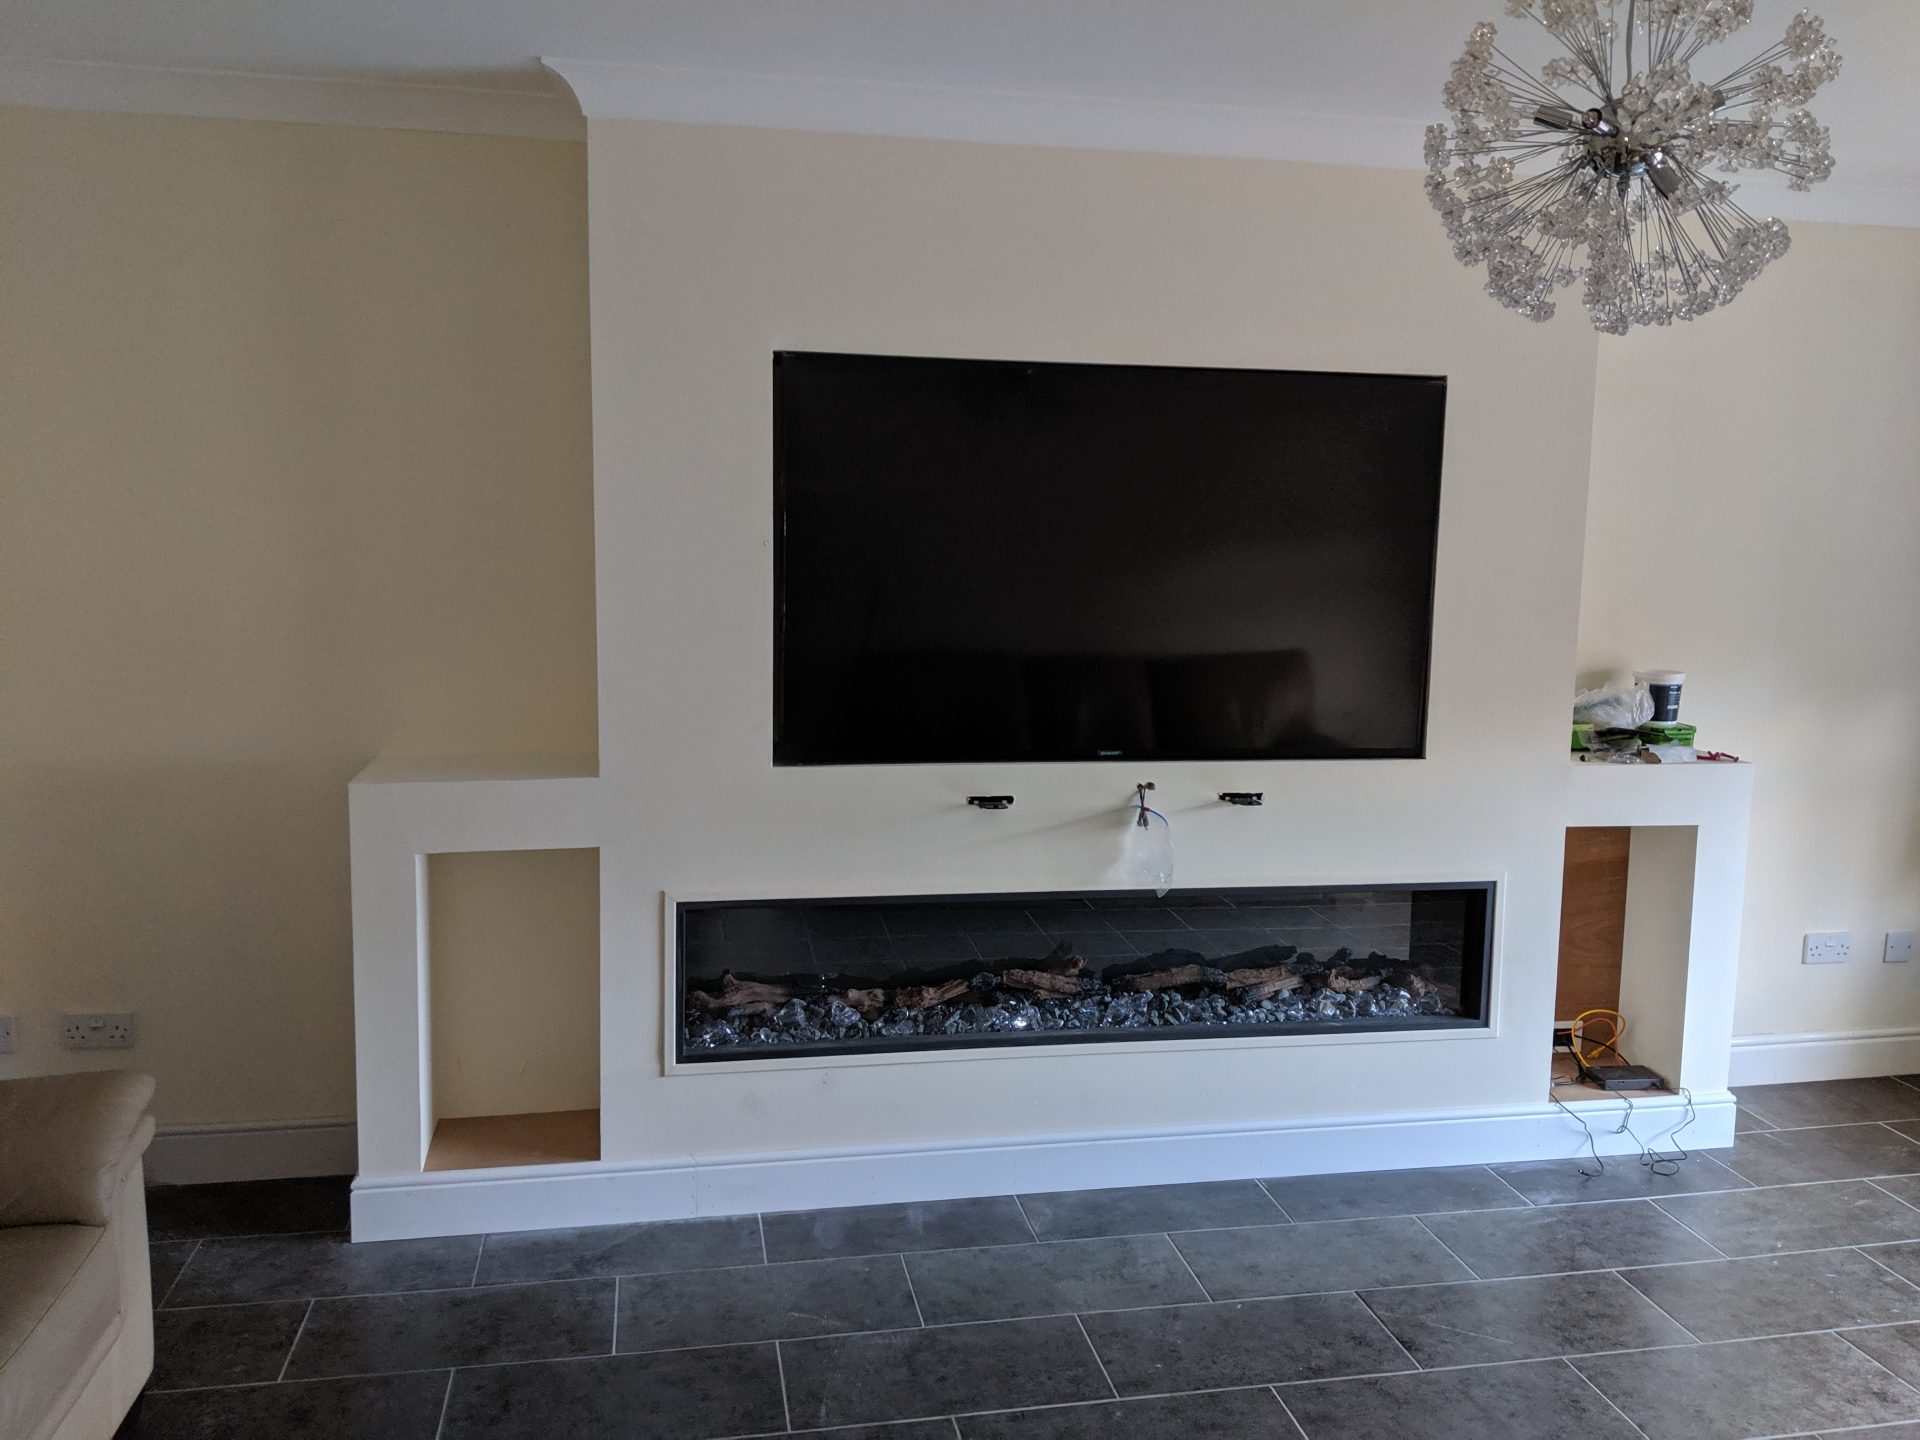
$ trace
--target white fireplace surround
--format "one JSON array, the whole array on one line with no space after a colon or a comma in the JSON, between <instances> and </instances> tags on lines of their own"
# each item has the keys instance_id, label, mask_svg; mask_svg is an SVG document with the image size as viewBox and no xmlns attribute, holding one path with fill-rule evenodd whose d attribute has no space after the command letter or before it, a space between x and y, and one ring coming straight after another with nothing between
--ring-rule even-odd
<instances>
[{"instance_id":1,"label":"white fireplace surround","mask_svg":"<svg viewBox=\"0 0 1920 1440\"><path fill-rule=\"evenodd\" d=\"M610 833L602 782L555 767L380 762L352 786L361 1171L352 1194L355 1239L386 1239L987 1194L1551 1158L1585 1153L1587 1132L1545 1097L1546 1034L1535 1037L1541 1061L1538 1099L1505 1106L1425 1107L1410 1104L1357 1114L1300 1115L1262 1123L1165 1125L756 1153L677 1154L570 1164L422 1173L434 1126L425 856L453 851L602 846ZM1730 1144L1735 1111L1726 1087L1752 767L1716 765L1681 768L1567 766L1565 823L1636 828L1622 1005L1642 1021L1635 1054L1691 1090L1691 1104L1663 1096L1636 1100L1632 1133L1613 1129L1624 1110L1605 1101L1582 1109L1601 1155L1633 1155L1643 1143L1708 1148ZM1499 1008L1502 932L1496 907L1493 1009L1489 1029L1114 1041L1018 1052L1065 1066L1095 1054L1153 1059L1169 1051L1351 1050L1418 1043L1435 1066L1473 1065L1476 1045L1515 1031ZM662 1030L637 1046L663 1077L694 1086L740 1072L780 1086L791 1072L935 1065L951 1075L959 1103L973 1065L1008 1063L1010 1052L981 1049L677 1065L664 1020L675 1012L669 965L663 967ZM660 896L660 955L669 954L672 897ZM1466 877L1436 872L1416 879L1437 882Z\"/></svg>"},{"instance_id":2,"label":"white fireplace surround","mask_svg":"<svg viewBox=\"0 0 1920 1440\"><path fill-rule=\"evenodd\" d=\"M600 746L596 763L375 763L350 787L359 1170L352 1197L355 1238L374 1239L1050 1189L1575 1156L1586 1134L1547 1100L1564 829L1576 824L1636 826L1623 1004L1636 1020L1631 1055L1691 1089L1690 1149L1728 1144L1734 1117L1727 1081L1751 771L1747 766L1582 767L1564 752L1578 618L1596 339L1577 314L1532 327L1490 306L1437 237L1415 172L652 123L588 116ZM1435 374L1449 377L1427 755L1424 760L1227 763L895 766L777 770L772 766L771 355L779 349ZM952 894L1101 889L1133 782L1150 778L1175 827L1180 884L1218 888L1471 878L1498 882L1488 1029L1086 1044L794 1066L670 1066L664 1042L669 897ZM435 853L584 847L600 852L600 1160L566 1165L424 1172L434 1125L425 858ZM1635 1138L1612 1130L1622 1107L1599 1101L1587 1119L1603 1152L1628 1153L1684 1121L1681 1101L1636 1101ZM1014 792L1019 806L992 814L967 807L966 795ZM1258 810L1219 804L1223 790L1264 790Z\"/></svg>"}]
</instances>

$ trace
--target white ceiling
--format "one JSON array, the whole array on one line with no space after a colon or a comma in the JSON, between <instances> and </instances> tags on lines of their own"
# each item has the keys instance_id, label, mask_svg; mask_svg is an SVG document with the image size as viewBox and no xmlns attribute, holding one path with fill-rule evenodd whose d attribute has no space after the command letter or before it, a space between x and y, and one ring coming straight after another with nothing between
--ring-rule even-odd
<instances>
[{"instance_id":1,"label":"white ceiling","mask_svg":"<svg viewBox=\"0 0 1920 1440\"><path fill-rule=\"evenodd\" d=\"M1490 17L1513 35L1516 55L1545 58L1544 35L1504 16L1503 0L7 0L0 7L0 102L547 134L578 133L578 109L539 61L556 56L590 113L1051 143L1263 155L1417 167L1421 126L1441 116L1439 88L1473 21ZM1831 184L1804 198L1748 187L1787 216L1920 225L1920 151L1905 117L1920 94L1920 0L1814 0L1846 58L1845 71L1813 108L1832 129L1840 168ZM1779 35L1799 0L1757 0L1755 24L1721 49L1730 69Z\"/></svg>"}]
</instances>

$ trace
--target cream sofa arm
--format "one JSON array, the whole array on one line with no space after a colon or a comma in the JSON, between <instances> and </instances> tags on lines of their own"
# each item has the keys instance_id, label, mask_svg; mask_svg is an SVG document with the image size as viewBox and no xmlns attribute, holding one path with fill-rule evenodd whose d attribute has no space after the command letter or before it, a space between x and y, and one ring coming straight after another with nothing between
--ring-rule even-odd
<instances>
[{"instance_id":1,"label":"cream sofa arm","mask_svg":"<svg viewBox=\"0 0 1920 1440\"><path fill-rule=\"evenodd\" d=\"M146 1112L155 1090L151 1076L112 1071L0 1081L0 1226L64 1223L105 1226L114 1217L122 1183L141 1158L154 1132L154 1121Z\"/></svg>"}]
</instances>

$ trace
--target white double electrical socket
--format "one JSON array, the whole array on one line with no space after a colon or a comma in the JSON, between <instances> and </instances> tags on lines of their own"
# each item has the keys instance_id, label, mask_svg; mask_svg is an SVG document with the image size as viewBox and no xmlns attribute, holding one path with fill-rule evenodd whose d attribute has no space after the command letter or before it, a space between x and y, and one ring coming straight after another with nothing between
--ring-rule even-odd
<instances>
[{"instance_id":1,"label":"white double electrical socket","mask_svg":"<svg viewBox=\"0 0 1920 1440\"><path fill-rule=\"evenodd\" d=\"M134 1015L131 1011L110 1013L69 1013L62 1016L63 1045L70 1049L130 1048L134 1042Z\"/></svg>"},{"instance_id":2,"label":"white double electrical socket","mask_svg":"<svg viewBox=\"0 0 1920 1440\"><path fill-rule=\"evenodd\" d=\"M1804 936L1803 951L1803 964L1820 964L1843 963L1851 958L1851 932L1809 932Z\"/></svg>"},{"instance_id":3,"label":"white double electrical socket","mask_svg":"<svg viewBox=\"0 0 1920 1440\"><path fill-rule=\"evenodd\" d=\"M1886 935L1883 958L1886 963L1905 963L1911 961L1915 954L1915 932L1910 931L1890 932Z\"/></svg>"}]
</instances>

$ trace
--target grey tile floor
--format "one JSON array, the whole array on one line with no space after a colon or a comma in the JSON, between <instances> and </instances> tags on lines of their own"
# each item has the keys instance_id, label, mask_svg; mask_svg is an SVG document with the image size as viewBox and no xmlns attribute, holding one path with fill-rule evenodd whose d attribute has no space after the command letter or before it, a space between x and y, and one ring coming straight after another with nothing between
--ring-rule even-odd
<instances>
[{"instance_id":1,"label":"grey tile floor","mask_svg":"<svg viewBox=\"0 0 1920 1440\"><path fill-rule=\"evenodd\" d=\"M329 1179L153 1191L149 1199L158 1358L151 1387L127 1440L697 1440L810 1433L838 1440L1478 1439L1693 1440L1850 1435L1920 1440L1920 1076L1745 1089L1736 1145L1659 1174L1627 1157L1590 1180L1575 1161L1078 1192L350 1246L345 1181Z\"/></svg>"}]
</instances>

